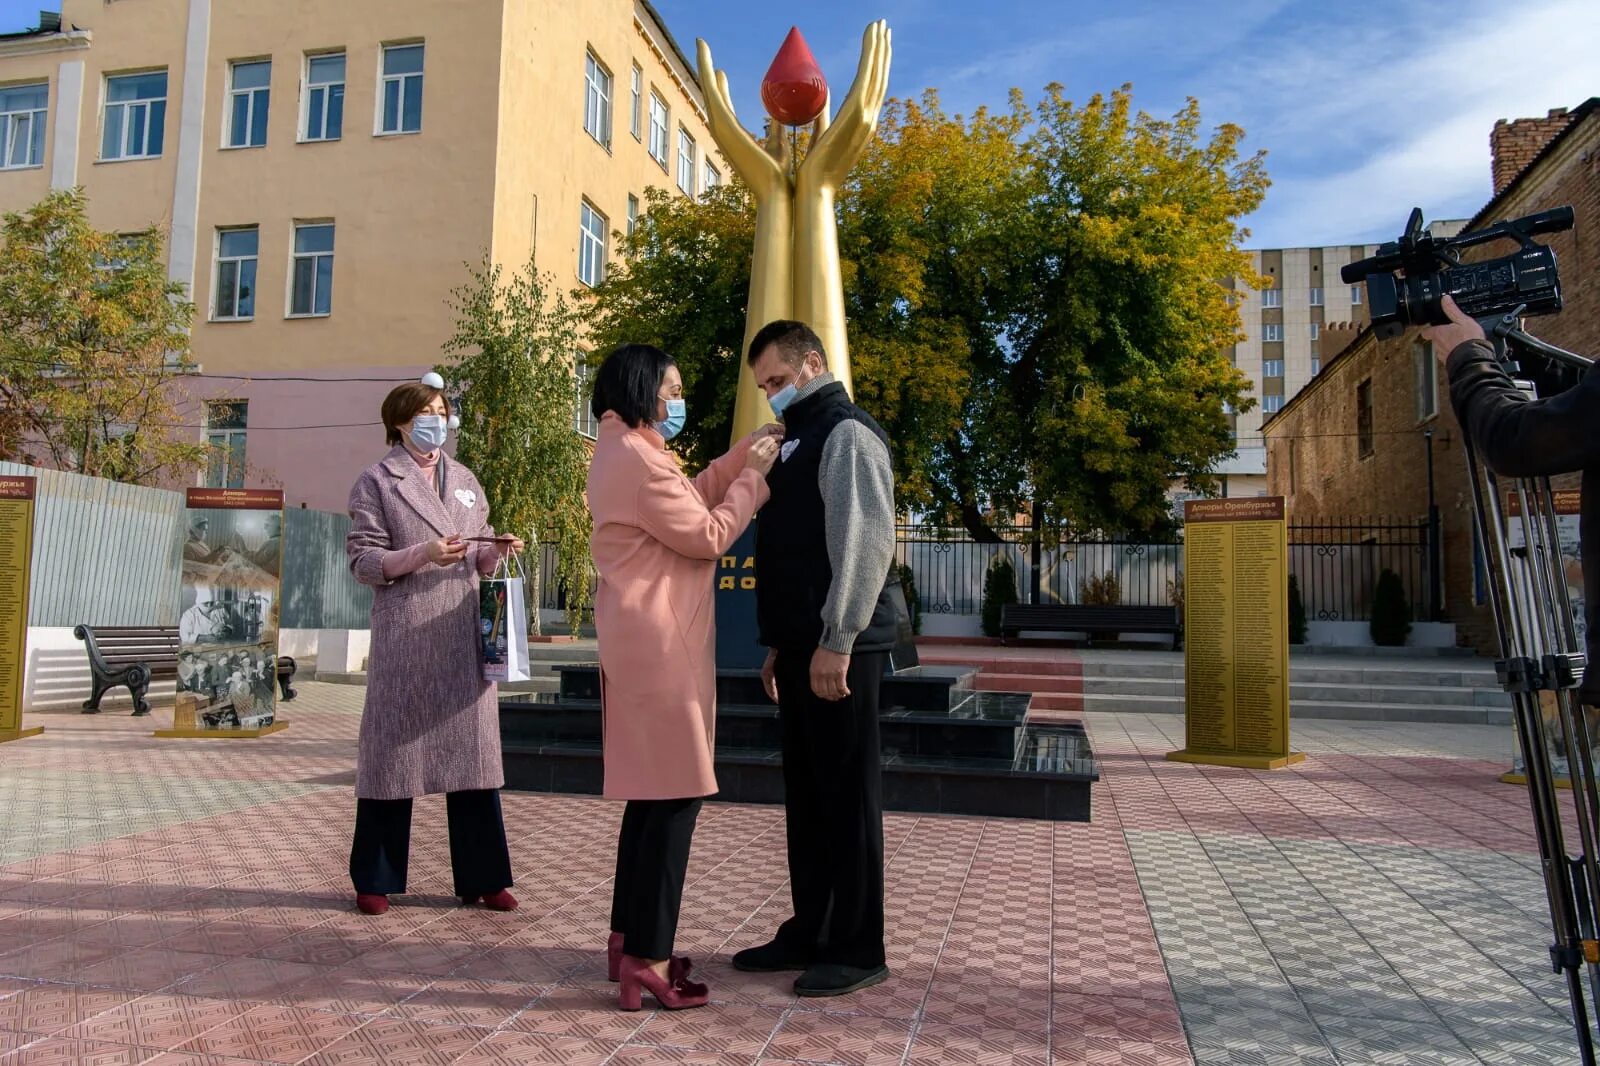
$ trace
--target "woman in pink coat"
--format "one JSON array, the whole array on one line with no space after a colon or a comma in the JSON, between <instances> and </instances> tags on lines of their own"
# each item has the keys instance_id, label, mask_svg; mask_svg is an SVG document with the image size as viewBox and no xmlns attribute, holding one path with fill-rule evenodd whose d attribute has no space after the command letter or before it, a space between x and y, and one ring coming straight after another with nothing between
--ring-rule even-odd
<instances>
[{"instance_id":1,"label":"woman in pink coat","mask_svg":"<svg viewBox=\"0 0 1600 1066\"><path fill-rule=\"evenodd\" d=\"M715 685L713 581L718 558L737 540L768 495L765 479L779 448L771 429L758 431L690 481L664 444L682 430L686 416L680 372L666 354L651 346L626 345L609 354L596 375L592 407L600 428L586 488L593 519L592 554L599 578L594 608L601 666L605 796L627 800L620 833L608 955L623 1010L638 1010L646 988L667 1008L704 1006L707 989L687 979L688 962L671 956L693 829L703 798L718 791L714 773Z\"/></svg>"}]
</instances>

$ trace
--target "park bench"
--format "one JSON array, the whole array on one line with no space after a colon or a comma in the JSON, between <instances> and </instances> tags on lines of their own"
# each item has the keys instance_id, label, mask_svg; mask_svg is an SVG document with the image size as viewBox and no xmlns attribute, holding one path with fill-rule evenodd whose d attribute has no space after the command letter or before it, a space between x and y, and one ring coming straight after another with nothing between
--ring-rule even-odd
<instances>
[{"instance_id":1,"label":"park bench","mask_svg":"<svg viewBox=\"0 0 1600 1066\"><path fill-rule=\"evenodd\" d=\"M1182 629L1176 608L1168 606L1080 605L1048 604L1044 605L1004 604L1001 611L1001 632L1003 641L1024 631L1043 632L1079 632L1088 634L1091 642L1097 639L1113 639L1125 633L1178 635Z\"/></svg>"},{"instance_id":2,"label":"park bench","mask_svg":"<svg viewBox=\"0 0 1600 1066\"><path fill-rule=\"evenodd\" d=\"M151 711L146 695L153 680L170 680L176 683L178 653L180 649L179 630L174 626L101 626L79 625L74 628L75 637L85 642L92 678L92 695L83 705L83 713L99 713L101 700L107 691L118 686L127 686L135 703L134 716L148 715ZM276 678L281 691L281 700L286 702L296 697L290 683L296 671L295 659L278 655L276 662Z\"/></svg>"}]
</instances>

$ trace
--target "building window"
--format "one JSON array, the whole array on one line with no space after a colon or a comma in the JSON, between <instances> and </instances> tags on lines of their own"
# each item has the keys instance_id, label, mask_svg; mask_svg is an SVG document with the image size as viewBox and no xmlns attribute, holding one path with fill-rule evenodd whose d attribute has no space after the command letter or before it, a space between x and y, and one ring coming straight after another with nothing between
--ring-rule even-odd
<instances>
[{"instance_id":1,"label":"building window","mask_svg":"<svg viewBox=\"0 0 1600 1066\"><path fill-rule=\"evenodd\" d=\"M228 116L227 146L232 148L247 147L260 147L266 144L269 105L271 65L269 61L236 62L231 64Z\"/></svg>"},{"instance_id":2,"label":"building window","mask_svg":"<svg viewBox=\"0 0 1600 1066\"><path fill-rule=\"evenodd\" d=\"M575 354L574 372L575 386L574 428L579 435L591 439L598 438L598 420L593 414L590 401L590 384L593 373L586 353L580 351Z\"/></svg>"},{"instance_id":3,"label":"building window","mask_svg":"<svg viewBox=\"0 0 1600 1066\"><path fill-rule=\"evenodd\" d=\"M324 141L339 140L342 135L342 116L345 93L346 57L344 53L308 56L306 79L306 109L303 138L308 141Z\"/></svg>"},{"instance_id":4,"label":"building window","mask_svg":"<svg viewBox=\"0 0 1600 1066\"><path fill-rule=\"evenodd\" d=\"M632 135L638 140L642 139L642 122L643 104L642 71L638 64L633 63L631 73L631 93L630 126Z\"/></svg>"},{"instance_id":5,"label":"building window","mask_svg":"<svg viewBox=\"0 0 1600 1066\"><path fill-rule=\"evenodd\" d=\"M215 294L212 318L219 320L253 319L258 258L259 236L257 227L218 230L217 240Z\"/></svg>"},{"instance_id":6,"label":"building window","mask_svg":"<svg viewBox=\"0 0 1600 1066\"><path fill-rule=\"evenodd\" d=\"M581 203L581 226L578 274L581 281L591 288L598 287L604 280L607 226L605 217L587 202Z\"/></svg>"},{"instance_id":7,"label":"building window","mask_svg":"<svg viewBox=\"0 0 1600 1066\"><path fill-rule=\"evenodd\" d=\"M48 93L48 84L38 84L0 88L0 169L36 167L43 165Z\"/></svg>"},{"instance_id":8,"label":"building window","mask_svg":"<svg viewBox=\"0 0 1600 1066\"><path fill-rule=\"evenodd\" d=\"M168 74L164 71L107 78L101 156L104 161L160 157L163 147Z\"/></svg>"},{"instance_id":9,"label":"building window","mask_svg":"<svg viewBox=\"0 0 1600 1066\"><path fill-rule=\"evenodd\" d=\"M1281 289L1275 288L1270 288L1262 291L1263 307L1274 308L1282 306L1282 293Z\"/></svg>"},{"instance_id":10,"label":"building window","mask_svg":"<svg viewBox=\"0 0 1600 1066\"><path fill-rule=\"evenodd\" d=\"M626 235L631 238L634 234L637 228L639 209L639 201L637 197L630 194L627 199Z\"/></svg>"},{"instance_id":11,"label":"building window","mask_svg":"<svg viewBox=\"0 0 1600 1066\"><path fill-rule=\"evenodd\" d=\"M246 434L248 403L242 400L207 402L207 441L211 449L211 453L207 476L207 488L243 488L245 479Z\"/></svg>"},{"instance_id":12,"label":"building window","mask_svg":"<svg viewBox=\"0 0 1600 1066\"><path fill-rule=\"evenodd\" d=\"M1350 286L1350 303L1353 305L1359 305L1363 303L1362 285L1356 284Z\"/></svg>"},{"instance_id":13,"label":"building window","mask_svg":"<svg viewBox=\"0 0 1600 1066\"><path fill-rule=\"evenodd\" d=\"M1309 305L1315 307L1324 305L1324 290L1320 287L1312 287L1310 290Z\"/></svg>"},{"instance_id":14,"label":"building window","mask_svg":"<svg viewBox=\"0 0 1600 1066\"><path fill-rule=\"evenodd\" d=\"M1415 372L1416 402L1416 417L1419 422L1432 418L1438 414L1437 364L1432 344L1418 339L1413 345L1413 357Z\"/></svg>"},{"instance_id":15,"label":"building window","mask_svg":"<svg viewBox=\"0 0 1600 1066\"><path fill-rule=\"evenodd\" d=\"M612 76L600 62L593 53L589 51L586 55L585 78L585 109L584 128L595 140L609 148L611 141L612 115Z\"/></svg>"},{"instance_id":16,"label":"building window","mask_svg":"<svg viewBox=\"0 0 1600 1066\"><path fill-rule=\"evenodd\" d=\"M680 127L679 134L678 174L677 181L679 188L688 195L693 196L696 190L696 163L697 159L696 146L693 138L684 128Z\"/></svg>"},{"instance_id":17,"label":"building window","mask_svg":"<svg viewBox=\"0 0 1600 1066\"><path fill-rule=\"evenodd\" d=\"M666 104L652 91L650 101L649 154L665 169L667 165L669 146L669 111Z\"/></svg>"},{"instance_id":18,"label":"building window","mask_svg":"<svg viewBox=\"0 0 1600 1066\"><path fill-rule=\"evenodd\" d=\"M1374 420L1372 386L1371 379L1366 379L1357 386L1357 440L1359 457L1365 458L1374 454Z\"/></svg>"},{"instance_id":19,"label":"building window","mask_svg":"<svg viewBox=\"0 0 1600 1066\"><path fill-rule=\"evenodd\" d=\"M1281 342L1283 339L1283 328L1281 323L1270 323L1263 326L1263 334L1262 339L1266 342Z\"/></svg>"},{"instance_id":20,"label":"building window","mask_svg":"<svg viewBox=\"0 0 1600 1066\"><path fill-rule=\"evenodd\" d=\"M295 225L290 316L325 316L331 313L331 296L333 275L335 227L331 222Z\"/></svg>"},{"instance_id":21,"label":"building window","mask_svg":"<svg viewBox=\"0 0 1600 1066\"><path fill-rule=\"evenodd\" d=\"M703 191L708 191L721 185L721 176L719 170L707 160L705 166L703 184Z\"/></svg>"},{"instance_id":22,"label":"building window","mask_svg":"<svg viewBox=\"0 0 1600 1066\"><path fill-rule=\"evenodd\" d=\"M1317 340L1320 336L1320 323L1314 321L1309 324L1309 335L1311 340Z\"/></svg>"},{"instance_id":23,"label":"building window","mask_svg":"<svg viewBox=\"0 0 1600 1066\"><path fill-rule=\"evenodd\" d=\"M1320 357L1313 355L1310 362L1310 372L1312 376L1319 375L1321 368L1321 362Z\"/></svg>"},{"instance_id":24,"label":"building window","mask_svg":"<svg viewBox=\"0 0 1600 1066\"><path fill-rule=\"evenodd\" d=\"M1288 487L1291 496L1297 491L1296 463L1296 441L1291 437L1286 443L1287 447Z\"/></svg>"},{"instance_id":25,"label":"building window","mask_svg":"<svg viewBox=\"0 0 1600 1066\"><path fill-rule=\"evenodd\" d=\"M380 132L384 134L415 133L421 130L424 80L424 46L420 44L384 47L380 98L382 109Z\"/></svg>"},{"instance_id":26,"label":"building window","mask_svg":"<svg viewBox=\"0 0 1600 1066\"><path fill-rule=\"evenodd\" d=\"M1279 394L1273 395L1269 394L1262 397L1262 409L1265 414L1272 414L1281 411L1284 405L1285 399L1283 395Z\"/></svg>"},{"instance_id":27,"label":"building window","mask_svg":"<svg viewBox=\"0 0 1600 1066\"><path fill-rule=\"evenodd\" d=\"M1282 378L1284 375L1284 362L1281 358L1280 359L1264 360L1262 366L1263 377L1268 378Z\"/></svg>"},{"instance_id":28,"label":"building window","mask_svg":"<svg viewBox=\"0 0 1600 1066\"><path fill-rule=\"evenodd\" d=\"M130 258L140 250L140 245L149 238L147 234L132 233L134 234L117 234L109 241L107 247L96 256L95 267L100 270L115 274L125 270L129 264Z\"/></svg>"}]
</instances>

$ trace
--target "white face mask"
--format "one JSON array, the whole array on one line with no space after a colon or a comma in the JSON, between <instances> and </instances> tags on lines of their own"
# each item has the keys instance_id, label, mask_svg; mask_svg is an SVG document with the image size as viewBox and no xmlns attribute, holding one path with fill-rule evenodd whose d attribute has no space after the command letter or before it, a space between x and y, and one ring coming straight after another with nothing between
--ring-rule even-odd
<instances>
[{"instance_id":1,"label":"white face mask","mask_svg":"<svg viewBox=\"0 0 1600 1066\"><path fill-rule=\"evenodd\" d=\"M412 426L409 434L413 443L421 452L433 452L445 442L447 433L445 416L435 414L419 414L413 419Z\"/></svg>"}]
</instances>

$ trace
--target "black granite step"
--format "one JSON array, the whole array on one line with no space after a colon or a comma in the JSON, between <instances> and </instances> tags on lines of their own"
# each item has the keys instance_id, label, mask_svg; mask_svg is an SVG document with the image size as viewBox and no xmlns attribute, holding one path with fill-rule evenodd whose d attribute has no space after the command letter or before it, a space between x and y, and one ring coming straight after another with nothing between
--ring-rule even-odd
<instances>
[{"instance_id":1,"label":"black granite step","mask_svg":"<svg viewBox=\"0 0 1600 1066\"><path fill-rule=\"evenodd\" d=\"M1030 698L1027 694L966 691L955 705L938 711L899 708L880 711L880 735L883 754L938 757L959 756L1012 757L1016 747L1018 732L1023 726ZM601 733L599 700L540 694L532 698L520 697L501 699L501 737L527 743L599 742ZM782 745L777 706L764 701L760 704L719 704L717 730L719 744L738 749L772 750Z\"/></svg>"},{"instance_id":2,"label":"black granite step","mask_svg":"<svg viewBox=\"0 0 1600 1066\"><path fill-rule=\"evenodd\" d=\"M977 671L967 666L918 666L885 675L880 687L880 709L942 710L951 706L972 690ZM717 698L719 705L761 705L769 702L762 686L759 669L719 669L717 676ZM563 666L560 670L560 694L565 698L599 700L599 666L591 664Z\"/></svg>"},{"instance_id":3,"label":"black granite step","mask_svg":"<svg viewBox=\"0 0 1600 1066\"><path fill-rule=\"evenodd\" d=\"M883 762L884 807L890 811L1029 818L1057 821L1090 821L1090 783L1099 779L1093 755L1082 726L1073 723L1024 726L1015 730L1014 750L1008 755L928 756L886 753ZM569 740L540 743L503 733L502 742L507 789L580 794L600 794L603 783L602 753L598 740ZM723 719L719 714L719 736L715 764L720 790L715 798L724 802L781 803L783 795L781 756L775 748L742 748L723 743L720 734Z\"/></svg>"}]
</instances>

